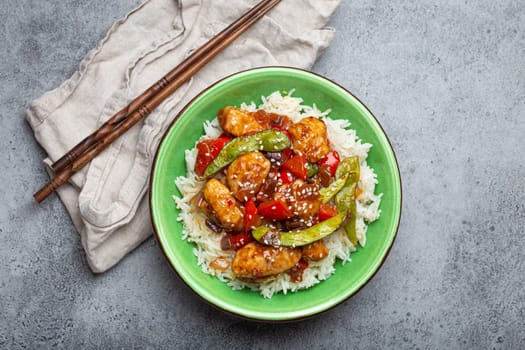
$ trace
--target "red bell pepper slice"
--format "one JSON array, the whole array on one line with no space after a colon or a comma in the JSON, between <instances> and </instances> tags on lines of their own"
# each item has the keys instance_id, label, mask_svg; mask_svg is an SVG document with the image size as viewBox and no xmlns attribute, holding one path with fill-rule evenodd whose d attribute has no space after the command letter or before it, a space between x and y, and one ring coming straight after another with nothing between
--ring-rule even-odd
<instances>
[{"instance_id":1,"label":"red bell pepper slice","mask_svg":"<svg viewBox=\"0 0 525 350\"><path fill-rule=\"evenodd\" d=\"M281 152L281 156L282 158L281 162L285 162L286 161L293 156L293 152L291 148L287 148L289 149L286 149Z\"/></svg>"},{"instance_id":2,"label":"red bell pepper slice","mask_svg":"<svg viewBox=\"0 0 525 350\"><path fill-rule=\"evenodd\" d=\"M239 233L232 236L230 236L230 243L231 247L235 250L237 250L241 248L254 240L253 236L251 234L243 233Z\"/></svg>"},{"instance_id":3,"label":"red bell pepper slice","mask_svg":"<svg viewBox=\"0 0 525 350\"><path fill-rule=\"evenodd\" d=\"M294 181L294 177L290 171L286 170L280 170L279 174L282 184L288 184L293 182Z\"/></svg>"},{"instance_id":4,"label":"red bell pepper slice","mask_svg":"<svg viewBox=\"0 0 525 350\"><path fill-rule=\"evenodd\" d=\"M203 175L205 170L209 164L213 161L225 144L232 140L232 138L228 136L222 135L217 139L205 140L198 142L196 146L198 150L198 153L194 169L196 174L199 176Z\"/></svg>"},{"instance_id":5,"label":"red bell pepper slice","mask_svg":"<svg viewBox=\"0 0 525 350\"><path fill-rule=\"evenodd\" d=\"M305 180L307 179L308 167L306 155L303 153L297 153L281 164L281 168L290 171L293 175L300 179Z\"/></svg>"},{"instance_id":6,"label":"red bell pepper slice","mask_svg":"<svg viewBox=\"0 0 525 350\"><path fill-rule=\"evenodd\" d=\"M321 203L320 206L318 214L319 218L319 221L324 221L338 214L338 212L336 208L328 204Z\"/></svg>"},{"instance_id":7,"label":"red bell pepper slice","mask_svg":"<svg viewBox=\"0 0 525 350\"><path fill-rule=\"evenodd\" d=\"M259 214L268 219L276 221L284 220L292 217L293 214L288 207L283 201L279 200L272 200L270 201L264 202L259 205L257 209Z\"/></svg>"},{"instance_id":8,"label":"red bell pepper slice","mask_svg":"<svg viewBox=\"0 0 525 350\"><path fill-rule=\"evenodd\" d=\"M340 162L340 158L339 154L335 151L330 151L325 157L320 160L319 159L318 165L322 166L323 165L328 166L331 172L331 176L334 177L338 166Z\"/></svg>"},{"instance_id":9,"label":"red bell pepper slice","mask_svg":"<svg viewBox=\"0 0 525 350\"><path fill-rule=\"evenodd\" d=\"M259 222L260 222L257 210L257 208L253 199L251 199L246 202L245 206L244 223L245 233L247 233L254 227L258 226Z\"/></svg>"},{"instance_id":10,"label":"red bell pepper slice","mask_svg":"<svg viewBox=\"0 0 525 350\"><path fill-rule=\"evenodd\" d=\"M340 158L339 154L335 151L330 151L325 157L320 160L319 159L318 165L322 166L326 166L330 169L332 177L335 176L336 171L338 166L340 162Z\"/></svg>"}]
</instances>

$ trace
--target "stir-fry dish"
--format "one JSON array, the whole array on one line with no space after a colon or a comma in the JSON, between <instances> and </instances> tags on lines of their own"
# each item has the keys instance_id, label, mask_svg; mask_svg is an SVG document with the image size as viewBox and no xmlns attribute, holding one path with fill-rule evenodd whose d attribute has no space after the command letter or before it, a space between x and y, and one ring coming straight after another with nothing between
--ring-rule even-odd
<instances>
[{"instance_id":1,"label":"stir-fry dish","mask_svg":"<svg viewBox=\"0 0 525 350\"><path fill-rule=\"evenodd\" d=\"M216 129L222 134L199 139L193 152L193 177L196 181L186 195L188 214L182 218L187 230L200 230L186 221L202 218L206 229L193 237L198 246L196 252L204 271L214 274L227 281L237 281L231 286L239 288L247 286L261 291L264 296L271 296L274 292L305 288L327 277L323 260L332 255L327 274L333 273L333 262L337 256L349 261L349 253L358 246L358 233L356 227L361 195L366 184L360 182L361 162L359 155L341 154L329 138L326 121L331 119L314 116L294 116L294 120L285 114L259 109L227 106L218 112ZM379 197L365 203L374 205L378 215ZM179 189L185 185L179 180ZM185 207L178 198L179 207ZM306 275L311 268L313 276ZM346 249L348 256L340 253Z\"/></svg>"}]
</instances>

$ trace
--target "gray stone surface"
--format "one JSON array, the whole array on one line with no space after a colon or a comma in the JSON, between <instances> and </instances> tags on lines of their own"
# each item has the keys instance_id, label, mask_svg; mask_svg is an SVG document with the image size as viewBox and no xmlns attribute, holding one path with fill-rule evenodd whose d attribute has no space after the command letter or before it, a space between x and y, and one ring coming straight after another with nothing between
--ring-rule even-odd
<instances>
[{"instance_id":1,"label":"gray stone surface","mask_svg":"<svg viewBox=\"0 0 525 350\"><path fill-rule=\"evenodd\" d=\"M0 117L1 181L0 208L0 348L45 348L57 346L68 348L161 348L175 346L183 348L348 348L492 348L525 349L525 205L525 145L525 4L522 0L436 1L380 0L344 1L330 24L338 30L337 38L313 69L346 86L369 106L383 125L397 153L403 180L403 213L398 238L383 268L362 291L339 307L319 317L299 323L276 325L249 323L232 318L203 303L172 272L153 239L147 241L110 272L96 277L87 268L79 239L63 206L55 195L39 206L32 201L32 193L48 179L40 161L44 156L23 117L28 103L70 76L85 53L101 39L112 23L135 5L137 0L109 1L15 1L1 0L0 13Z\"/></svg>"}]
</instances>

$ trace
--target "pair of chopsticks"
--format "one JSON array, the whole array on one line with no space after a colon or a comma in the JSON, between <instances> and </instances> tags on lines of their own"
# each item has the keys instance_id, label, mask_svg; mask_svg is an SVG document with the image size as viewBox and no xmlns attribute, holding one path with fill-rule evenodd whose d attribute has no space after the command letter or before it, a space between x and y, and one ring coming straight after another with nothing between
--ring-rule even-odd
<instances>
[{"instance_id":1,"label":"pair of chopsticks","mask_svg":"<svg viewBox=\"0 0 525 350\"><path fill-rule=\"evenodd\" d=\"M111 144L115 140L147 115L194 75L218 54L278 4L282 0L263 0L197 50L181 63L135 99L131 103L105 122L102 126L79 143L51 166L56 173L52 180L33 195L36 201L40 203Z\"/></svg>"}]
</instances>

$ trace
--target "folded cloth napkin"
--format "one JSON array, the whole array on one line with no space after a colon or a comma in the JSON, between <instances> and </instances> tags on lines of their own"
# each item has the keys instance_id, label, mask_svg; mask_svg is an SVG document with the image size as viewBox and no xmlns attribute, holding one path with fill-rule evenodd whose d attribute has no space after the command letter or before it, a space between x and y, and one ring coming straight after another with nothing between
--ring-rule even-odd
<instances>
[{"instance_id":1,"label":"folded cloth napkin","mask_svg":"<svg viewBox=\"0 0 525 350\"><path fill-rule=\"evenodd\" d=\"M340 0L283 0L280 4L152 112L147 118L131 129L57 191L79 232L89 265L95 273L105 272L152 234L147 197L148 178L155 151L162 135L178 112L200 91L221 78L241 70L265 65L284 65L309 69L319 54L332 40L335 31L324 27ZM179 63L192 52L258 2L260 0L146 0L123 19L115 23L106 36L82 61L77 72L60 86L32 102L27 112L27 118L38 141L49 155L44 162L49 165Z\"/></svg>"}]
</instances>

